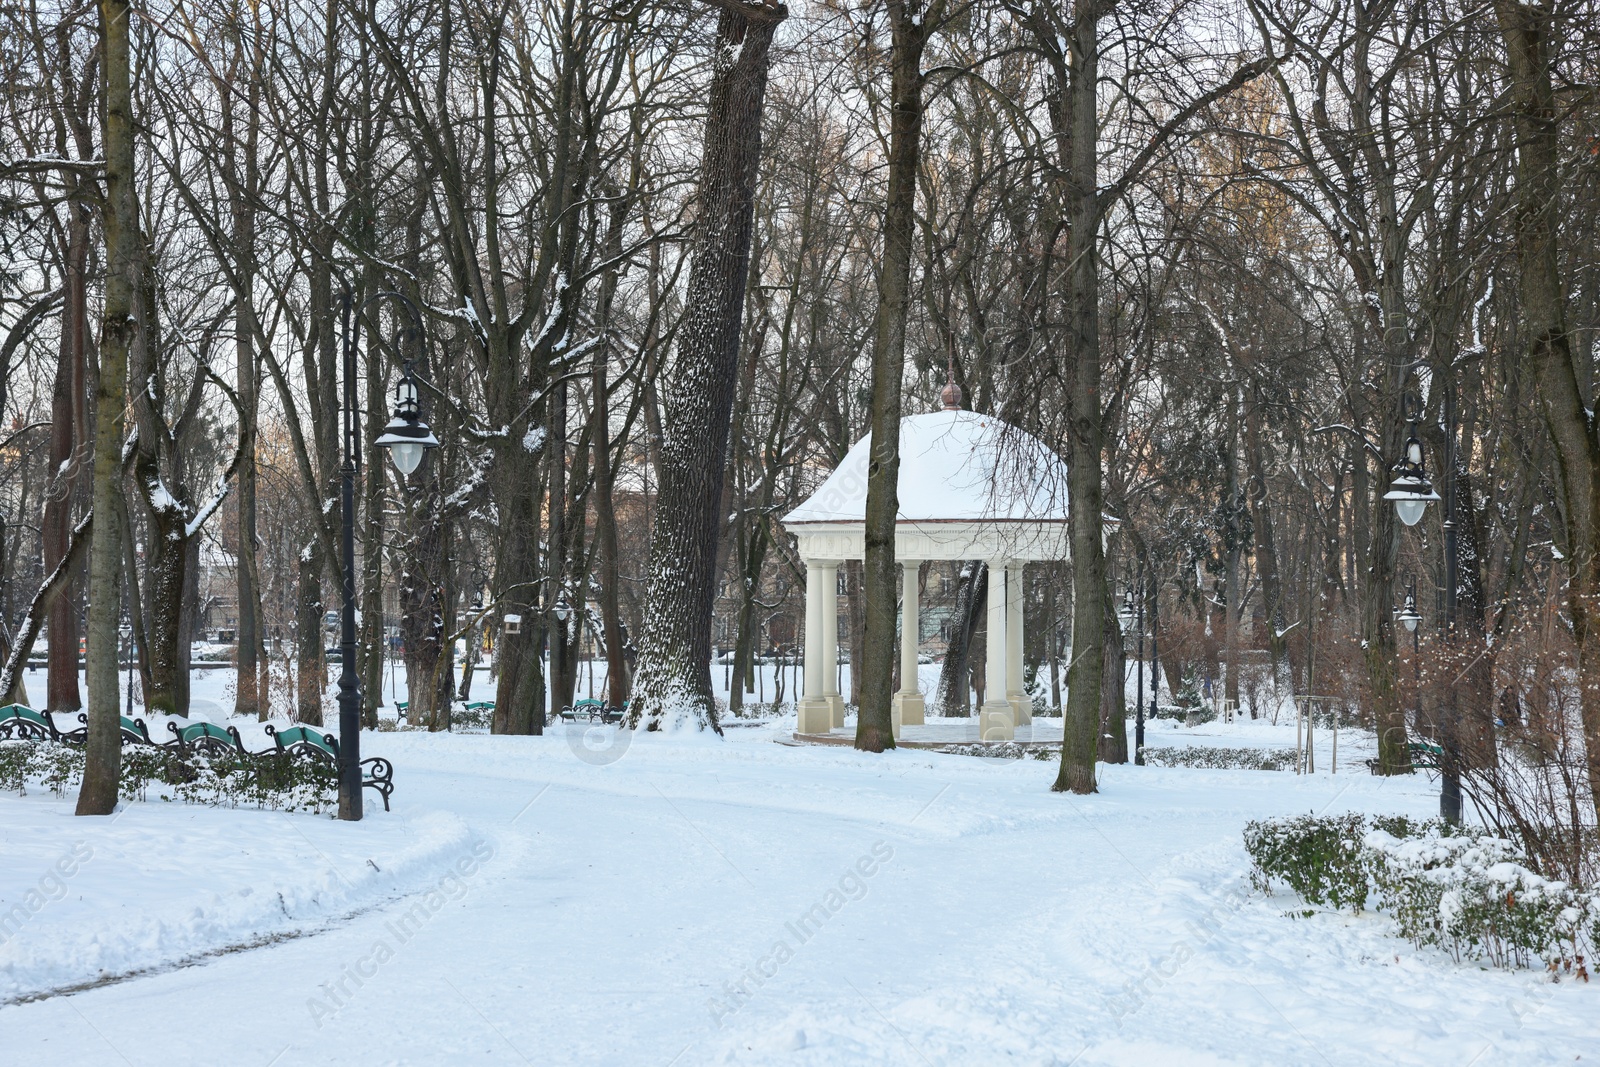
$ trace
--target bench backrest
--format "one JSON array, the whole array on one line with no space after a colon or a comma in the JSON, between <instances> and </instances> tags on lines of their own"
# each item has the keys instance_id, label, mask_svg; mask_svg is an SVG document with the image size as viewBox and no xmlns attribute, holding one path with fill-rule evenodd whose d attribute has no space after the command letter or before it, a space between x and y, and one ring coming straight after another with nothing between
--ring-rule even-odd
<instances>
[{"instance_id":1,"label":"bench backrest","mask_svg":"<svg viewBox=\"0 0 1600 1067\"><path fill-rule=\"evenodd\" d=\"M232 745L233 737L227 730L207 722L197 722L181 728L179 735L180 740L186 744L192 743L203 737L208 737ZM123 721L125 725L130 721L124 717Z\"/></svg>"},{"instance_id":2,"label":"bench backrest","mask_svg":"<svg viewBox=\"0 0 1600 1067\"><path fill-rule=\"evenodd\" d=\"M604 703L598 699L590 698L586 698L577 701L573 706L578 708L593 707L604 707Z\"/></svg>"},{"instance_id":3,"label":"bench backrest","mask_svg":"<svg viewBox=\"0 0 1600 1067\"><path fill-rule=\"evenodd\" d=\"M337 757L336 742L329 736L304 726L297 726L277 732L275 736L280 747L287 748L299 744L305 744L318 749L331 756Z\"/></svg>"},{"instance_id":4,"label":"bench backrest","mask_svg":"<svg viewBox=\"0 0 1600 1067\"><path fill-rule=\"evenodd\" d=\"M12 704L0 709L0 721L11 719L18 719L49 730L54 725L43 714L22 704Z\"/></svg>"}]
</instances>

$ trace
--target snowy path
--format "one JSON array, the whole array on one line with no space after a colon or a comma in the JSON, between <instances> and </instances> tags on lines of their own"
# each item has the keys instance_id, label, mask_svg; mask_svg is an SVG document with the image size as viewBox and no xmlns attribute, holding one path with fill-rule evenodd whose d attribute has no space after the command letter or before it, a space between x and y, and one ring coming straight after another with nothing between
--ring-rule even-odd
<instances>
[{"instance_id":1,"label":"snowy path","mask_svg":"<svg viewBox=\"0 0 1600 1067\"><path fill-rule=\"evenodd\" d=\"M76 994L0 1008L0 1064L166 1064L458 1063L761 1064L1544 1063L1600 1052L1600 989L1462 967L1388 937L1381 917L1285 917L1290 900L1249 895L1239 831L1249 817L1347 807L1426 814L1437 803L1426 781L1110 767L1095 798L1049 795L1053 764L901 752L873 758L838 749L782 747L765 731L735 731L727 743L641 739L612 764L579 761L564 739L380 734L365 743L397 764L396 812L376 812L359 831L451 842L421 886L443 887L430 913L425 894L379 904L310 936ZM315 853L343 884L371 876L361 852L321 844L346 827L298 815L314 825ZM0 798L0 817L48 809L65 845L67 801ZM141 866L125 866L127 892L179 903L186 889L170 878L141 885ZM192 873L196 889L218 889L249 873L221 857ZM469 828L454 838L437 830L451 811ZM198 864L219 841L185 842ZM8 835L0 867L15 869Z\"/></svg>"}]
</instances>

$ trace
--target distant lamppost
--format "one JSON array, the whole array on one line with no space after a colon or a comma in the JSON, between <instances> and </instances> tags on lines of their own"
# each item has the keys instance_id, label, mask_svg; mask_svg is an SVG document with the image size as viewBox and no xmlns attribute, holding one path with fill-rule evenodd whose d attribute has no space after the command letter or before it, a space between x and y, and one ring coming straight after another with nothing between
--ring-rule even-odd
<instances>
[{"instance_id":1,"label":"distant lamppost","mask_svg":"<svg viewBox=\"0 0 1600 1067\"><path fill-rule=\"evenodd\" d=\"M127 664L127 697L126 702L127 714L128 718L133 718L133 661L132 630L131 621L126 611L122 617L119 628L119 634Z\"/></svg>"},{"instance_id":2,"label":"distant lamppost","mask_svg":"<svg viewBox=\"0 0 1600 1067\"><path fill-rule=\"evenodd\" d=\"M1119 615L1125 630L1130 628L1135 631L1138 647L1136 659L1137 664L1135 746L1134 761L1136 765L1144 765L1145 720L1144 703L1144 646L1143 609L1144 584L1142 570L1139 577L1125 595L1124 605ZM1138 589L1138 598L1134 594L1134 588Z\"/></svg>"},{"instance_id":3,"label":"distant lamppost","mask_svg":"<svg viewBox=\"0 0 1600 1067\"><path fill-rule=\"evenodd\" d=\"M343 597L341 616L341 668L338 699L340 722L339 753L339 819L356 822L362 818L362 777L360 751L361 707L360 684L356 672L354 517L355 481L360 444L360 421L355 392L357 336L353 319L369 305L383 299L395 299L406 307L417 344L426 343L421 314L415 303L401 293L390 291L377 292L356 308L348 288L342 300L343 348L343 448L341 505L342 515ZM397 467L406 476L417 469L426 450L439 444L421 417L416 382L408 360L396 389L393 417L375 444L388 448Z\"/></svg>"},{"instance_id":4,"label":"distant lamppost","mask_svg":"<svg viewBox=\"0 0 1600 1067\"><path fill-rule=\"evenodd\" d=\"M1415 582L1413 579L1408 587L1407 593L1403 607L1396 612L1396 618L1413 637L1413 660L1417 691L1417 713L1419 722L1422 717L1422 695L1420 675L1420 640L1419 625L1421 617L1417 609L1415 594Z\"/></svg>"}]
</instances>

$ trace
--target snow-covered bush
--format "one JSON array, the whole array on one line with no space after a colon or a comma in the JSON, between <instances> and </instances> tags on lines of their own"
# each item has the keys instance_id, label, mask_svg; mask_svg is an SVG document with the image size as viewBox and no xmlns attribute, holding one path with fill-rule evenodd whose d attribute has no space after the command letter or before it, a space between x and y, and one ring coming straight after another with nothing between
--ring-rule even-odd
<instances>
[{"instance_id":1,"label":"snow-covered bush","mask_svg":"<svg viewBox=\"0 0 1600 1067\"><path fill-rule=\"evenodd\" d=\"M1288 749L1241 748L1198 746L1174 747L1145 747L1145 763L1163 767L1183 767L1209 769L1284 770L1294 766L1295 753Z\"/></svg>"},{"instance_id":2,"label":"snow-covered bush","mask_svg":"<svg viewBox=\"0 0 1600 1067\"><path fill-rule=\"evenodd\" d=\"M1274 878L1288 883L1306 902L1361 911L1370 899L1395 922L1397 933L1419 946L1436 946L1458 960L1484 960L1499 968L1527 967L1540 960L1552 973L1568 973L1587 979L1587 964L1600 944L1600 893L1544 878L1526 865L1527 857L1517 845L1486 830L1456 830L1435 820L1418 822L1397 816L1372 818L1351 814L1266 820L1247 824L1243 838L1253 860L1251 884L1269 893Z\"/></svg>"},{"instance_id":3,"label":"snow-covered bush","mask_svg":"<svg viewBox=\"0 0 1600 1067\"><path fill-rule=\"evenodd\" d=\"M958 744L942 746L935 751L942 753L997 759L1020 759L1029 757L1043 761L1055 759L1059 754L1059 749L1053 746L1031 748L1024 743L1009 741L1010 742Z\"/></svg>"},{"instance_id":4,"label":"snow-covered bush","mask_svg":"<svg viewBox=\"0 0 1600 1067\"><path fill-rule=\"evenodd\" d=\"M1284 881L1309 903L1361 911L1368 896L1368 876L1362 861L1362 842L1366 822L1359 813L1334 816L1309 815L1247 823L1243 840L1254 861L1250 879L1255 887L1270 893L1273 878Z\"/></svg>"},{"instance_id":5,"label":"snow-covered bush","mask_svg":"<svg viewBox=\"0 0 1600 1067\"><path fill-rule=\"evenodd\" d=\"M332 809L337 803L337 776L333 762L282 755L252 756L243 754L205 755L196 752L180 753L160 747L133 745L122 750L119 794L126 800L144 800L153 786L159 798L213 806L234 807L244 804L275 810L319 812ZM85 751L79 747L32 739L0 741L0 790L25 791L31 784L61 795L82 781Z\"/></svg>"},{"instance_id":6,"label":"snow-covered bush","mask_svg":"<svg viewBox=\"0 0 1600 1067\"><path fill-rule=\"evenodd\" d=\"M1483 959L1500 968L1528 967L1538 958L1552 970L1586 975L1585 960L1592 958L1600 922L1600 895L1577 890L1563 882L1546 879L1519 863L1524 857L1516 844L1486 832L1450 836L1431 828L1418 837L1398 837L1383 829L1374 829L1364 837L1365 860L1375 888L1378 907L1393 916L1400 934L1418 945L1438 945L1457 959Z\"/></svg>"}]
</instances>

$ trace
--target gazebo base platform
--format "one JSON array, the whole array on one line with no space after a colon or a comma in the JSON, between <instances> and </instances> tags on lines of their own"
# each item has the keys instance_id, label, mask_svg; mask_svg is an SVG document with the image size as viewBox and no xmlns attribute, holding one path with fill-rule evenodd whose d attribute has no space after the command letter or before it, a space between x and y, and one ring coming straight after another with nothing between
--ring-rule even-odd
<instances>
[{"instance_id":1,"label":"gazebo base platform","mask_svg":"<svg viewBox=\"0 0 1600 1067\"><path fill-rule=\"evenodd\" d=\"M978 718L972 717L961 719L936 719L922 725L903 726L896 746L911 749L939 749L947 747L986 744L1013 744L1027 749L1060 747L1062 737L1061 723L1059 719L1036 720L1016 727L1014 740L984 742L979 735ZM855 736L854 716L844 726L825 733L794 733L793 738L798 743L847 746L853 745Z\"/></svg>"}]
</instances>

